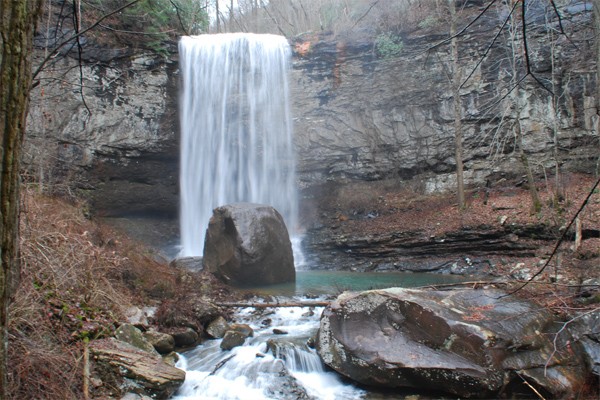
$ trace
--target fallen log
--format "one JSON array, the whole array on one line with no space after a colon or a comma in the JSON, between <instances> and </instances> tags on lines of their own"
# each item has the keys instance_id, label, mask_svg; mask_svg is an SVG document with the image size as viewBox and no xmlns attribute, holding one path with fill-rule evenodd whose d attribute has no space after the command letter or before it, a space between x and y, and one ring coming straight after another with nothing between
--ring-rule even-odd
<instances>
[{"instance_id":1,"label":"fallen log","mask_svg":"<svg viewBox=\"0 0 600 400\"><path fill-rule=\"evenodd\" d=\"M261 308L302 307L324 307L329 305L330 301L298 301L296 302L267 303L251 302L253 303L243 302L238 302L216 303L216 305L223 307L237 307L242 308L244 307Z\"/></svg>"}]
</instances>

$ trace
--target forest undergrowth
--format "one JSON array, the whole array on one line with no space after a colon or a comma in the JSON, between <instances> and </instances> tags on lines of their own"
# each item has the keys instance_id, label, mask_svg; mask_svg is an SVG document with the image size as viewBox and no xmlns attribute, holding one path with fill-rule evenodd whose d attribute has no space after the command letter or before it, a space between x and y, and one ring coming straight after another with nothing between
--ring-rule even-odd
<instances>
[{"instance_id":1,"label":"forest undergrowth","mask_svg":"<svg viewBox=\"0 0 600 400\"><path fill-rule=\"evenodd\" d=\"M85 203L75 200L50 197L33 187L23 187L20 220L20 248L21 266L20 281L9 310L9 399L83 399L83 350L89 341L113 335L115 329L126 320L127 313L134 307L157 306L166 301L172 301L211 287L218 289L218 284L209 277L191 273L172 266L153 251L107 226L88 219Z\"/></svg>"}]
</instances>

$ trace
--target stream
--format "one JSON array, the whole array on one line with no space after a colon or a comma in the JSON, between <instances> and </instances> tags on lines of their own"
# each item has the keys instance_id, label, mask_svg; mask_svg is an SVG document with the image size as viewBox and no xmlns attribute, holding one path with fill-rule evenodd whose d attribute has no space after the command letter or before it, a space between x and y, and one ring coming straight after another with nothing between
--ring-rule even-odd
<instances>
[{"instance_id":1,"label":"stream","mask_svg":"<svg viewBox=\"0 0 600 400\"><path fill-rule=\"evenodd\" d=\"M181 353L177 366L186 371L186 380L173 399L180 400L204 399L251 400L269 399L280 400L309 398L323 400L378 399L404 399L407 394L395 395L376 393L356 386L322 364L315 350L306 344L317 333L322 307L281 307L264 309L246 308L238 309L233 318L234 322L249 324L254 330L254 336L246 340L245 344L230 351L220 350L221 339L209 340L193 349ZM466 277L423 273L364 273L317 271L298 271L296 284L270 286L266 288L252 288L253 292L260 295L251 301L281 302L329 299L345 290L364 290L394 286L411 287L464 281ZM275 335L274 328L285 333ZM309 397L303 395L303 389Z\"/></svg>"}]
</instances>

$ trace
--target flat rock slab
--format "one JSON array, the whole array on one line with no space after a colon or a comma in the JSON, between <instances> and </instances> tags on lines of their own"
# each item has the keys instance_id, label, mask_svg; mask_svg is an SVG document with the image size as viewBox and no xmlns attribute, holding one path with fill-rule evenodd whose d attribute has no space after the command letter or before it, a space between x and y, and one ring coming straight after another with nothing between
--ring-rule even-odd
<instances>
[{"instance_id":1,"label":"flat rock slab","mask_svg":"<svg viewBox=\"0 0 600 400\"><path fill-rule=\"evenodd\" d=\"M338 372L362 384L384 387L408 387L444 391L466 397L494 397L503 391L523 389L524 379L541 393L553 398L570 397L583 384L587 373L577 353L562 350L570 347L564 345L569 338L562 334L554 342L555 334L563 325L549 312L531 303L519 300L498 290L468 290L434 291L395 288L357 293L344 293L324 310L318 336L318 352L324 362Z\"/></svg>"},{"instance_id":2,"label":"flat rock slab","mask_svg":"<svg viewBox=\"0 0 600 400\"><path fill-rule=\"evenodd\" d=\"M159 399L164 399L168 398L182 385L185 378L185 371L165 363L161 357L155 354L147 352L121 341L111 338L90 342L90 352L94 358L97 371L103 381L108 381L124 390L150 396Z\"/></svg>"}]
</instances>

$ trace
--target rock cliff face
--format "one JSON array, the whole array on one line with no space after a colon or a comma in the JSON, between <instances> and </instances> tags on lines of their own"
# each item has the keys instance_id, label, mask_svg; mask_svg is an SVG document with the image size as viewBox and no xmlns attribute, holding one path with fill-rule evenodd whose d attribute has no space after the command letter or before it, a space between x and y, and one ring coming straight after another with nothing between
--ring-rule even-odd
<instances>
[{"instance_id":1,"label":"rock cliff face","mask_svg":"<svg viewBox=\"0 0 600 400\"><path fill-rule=\"evenodd\" d=\"M292 42L295 49L292 76L294 125L298 152L299 185L304 189L317 189L326 183L386 179L419 181L425 193L454 187L453 102L449 45L432 46L447 38L447 27L437 26L402 33L402 53L390 58L377 53L375 39L361 38L345 39L324 34L306 35ZM74 182L76 187L88 193L95 211L111 216L155 214L177 216L178 202L178 127L177 108L178 70L175 44L168 59L118 50L95 49L91 41L84 42L85 65L80 70L75 58L65 57L43 72L33 92L27 137L26 163L29 173L42 182ZM591 18L591 5L577 2L561 9L562 25L567 35L550 35L561 29L555 14L531 7L528 36L530 52L530 76L522 56L512 69L510 53L522 55L522 48L511 48L507 28L495 39L506 15L499 9L487 14L461 36L459 51L463 77L470 77L460 90L464 134L466 183L479 184L500 174L519 175L523 173L515 149L514 129L518 120L523 134L525 153L533 160L534 172L541 175L544 168L557 164L572 171L597 169L599 141L594 57L586 26ZM481 11L473 7L465 22ZM547 25L538 24L546 18L552 21ZM560 54L551 62L550 53ZM316 190L310 195L323 195Z\"/></svg>"},{"instance_id":2,"label":"rock cliff face","mask_svg":"<svg viewBox=\"0 0 600 400\"><path fill-rule=\"evenodd\" d=\"M29 116L24 163L33 177L43 183L71 185L88 193L94 208L105 215L117 215L147 213L174 214L178 203L177 183L178 177L177 62L146 54L132 54L98 49L95 53L88 49L80 72L78 61L68 56L61 58L40 74L39 84L33 91Z\"/></svg>"},{"instance_id":3,"label":"rock cliff face","mask_svg":"<svg viewBox=\"0 0 600 400\"><path fill-rule=\"evenodd\" d=\"M374 41L330 40L322 36L307 36L296 40L293 81L300 180L307 186L328 180L375 180L385 178L411 179L418 176L424 178L425 191L431 191L453 187L455 166L453 122L452 67L449 43L433 47L447 39L440 27L407 32L402 35L402 53L396 57L379 56ZM581 22L591 17L587 7L573 7L562 10L566 36L549 37L550 29L559 30L558 19L546 10L532 8L529 23L531 28L548 16L553 22L543 28L532 29L528 35L531 57L531 75L527 76L527 69L519 49L513 49L506 30L494 41L504 17L500 10L489 11L459 39L459 53L463 80L472 73L461 89L465 176L467 182L478 184L497 171L520 174L520 164L516 158L514 132L515 122L519 120L523 134L525 152L537 163L536 172L551 165L556 138L558 162L573 170L588 168L597 159L598 123L594 102L595 68ZM513 71L510 59L514 53L519 59ZM551 66L551 50L560 55ZM476 15L465 17L465 23ZM557 96L553 102L551 91Z\"/></svg>"}]
</instances>

